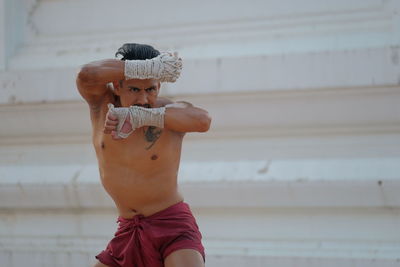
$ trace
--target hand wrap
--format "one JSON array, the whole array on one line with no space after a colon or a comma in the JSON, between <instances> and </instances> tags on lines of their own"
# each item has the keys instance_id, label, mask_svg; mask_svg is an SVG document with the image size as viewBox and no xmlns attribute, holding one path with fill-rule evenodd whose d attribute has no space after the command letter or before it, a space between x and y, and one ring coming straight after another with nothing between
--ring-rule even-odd
<instances>
[{"instance_id":1,"label":"hand wrap","mask_svg":"<svg viewBox=\"0 0 400 267\"><path fill-rule=\"evenodd\" d=\"M155 58L143 60L125 60L125 67L124 72L126 80L131 79L157 79L161 82L175 82L180 75L182 68L182 59L178 57L177 53L171 53L164 52Z\"/></svg>"},{"instance_id":2,"label":"hand wrap","mask_svg":"<svg viewBox=\"0 0 400 267\"><path fill-rule=\"evenodd\" d=\"M108 113L110 113L118 118L117 131L117 135L122 138L126 138L136 129L145 126L154 126L160 128L164 128L164 121L165 107L155 108L146 108L138 106L115 108L113 104L109 103L108 106L109 110ZM129 114L129 121L132 127L130 131L125 133L121 131L121 130L127 118Z\"/></svg>"}]
</instances>

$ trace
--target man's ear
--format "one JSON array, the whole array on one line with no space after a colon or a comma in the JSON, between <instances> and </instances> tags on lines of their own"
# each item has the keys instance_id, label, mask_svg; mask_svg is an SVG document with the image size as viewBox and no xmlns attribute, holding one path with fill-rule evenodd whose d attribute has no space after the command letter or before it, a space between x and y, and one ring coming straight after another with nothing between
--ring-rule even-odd
<instances>
[{"instance_id":1,"label":"man's ear","mask_svg":"<svg viewBox=\"0 0 400 267\"><path fill-rule=\"evenodd\" d=\"M121 82L112 82L113 88L114 93L117 95L119 95L120 91L120 84L122 84L122 80Z\"/></svg>"}]
</instances>

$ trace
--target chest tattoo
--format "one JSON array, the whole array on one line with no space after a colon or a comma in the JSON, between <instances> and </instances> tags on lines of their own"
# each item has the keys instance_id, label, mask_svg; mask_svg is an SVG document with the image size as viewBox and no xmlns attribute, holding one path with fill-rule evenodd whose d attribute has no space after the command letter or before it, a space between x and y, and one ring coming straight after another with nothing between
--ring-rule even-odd
<instances>
[{"instance_id":1,"label":"chest tattoo","mask_svg":"<svg viewBox=\"0 0 400 267\"><path fill-rule=\"evenodd\" d=\"M153 126L149 126L147 129L144 134L145 136L146 141L150 143L148 147L146 147L146 150L149 150L156 142L159 138L162 132L163 131L159 128Z\"/></svg>"}]
</instances>

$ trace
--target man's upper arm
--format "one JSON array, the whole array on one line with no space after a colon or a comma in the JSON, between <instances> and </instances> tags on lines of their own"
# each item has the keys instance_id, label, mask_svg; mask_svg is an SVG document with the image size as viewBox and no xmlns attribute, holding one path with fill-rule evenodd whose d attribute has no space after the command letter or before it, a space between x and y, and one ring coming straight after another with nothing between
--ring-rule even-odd
<instances>
[{"instance_id":1,"label":"man's upper arm","mask_svg":"<svg viewBox=\"0 0 400 267\"><path fill-rule=\"evenodd\" d=\"M112 92L112 89L106 84L102 84L96 83L90 80L86 79L85 75L82 70L81 70L77 77L76 82L77 88L80 94L86 101L89 105L89 106L94 107L101 105L104 96Z\"/></svg>"}]
</instances>

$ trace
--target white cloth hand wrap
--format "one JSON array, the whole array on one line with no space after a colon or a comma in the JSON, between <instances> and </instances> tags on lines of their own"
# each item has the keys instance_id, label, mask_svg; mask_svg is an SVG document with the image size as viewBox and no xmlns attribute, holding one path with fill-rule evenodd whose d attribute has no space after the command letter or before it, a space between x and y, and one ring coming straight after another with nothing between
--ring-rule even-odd
<instances>
[{"instance_id":1,"label":"white cloth hand wrap","mask_svg":"<svg viewBox=\"0 0 400 267\"><path fill-rule=\"evenodd\" d=\"M118 118L117 135L122 138L126 138L136 129L145 126L154 126L160 128L164 128L164 121L165 107L155 108L146 108L138 106L132 106L128 108L127 107L115 108L113 104L108 104L109 111L107 111ZM120 132L128 116L129 114L129 121L132 127L130 131L126 133Z\"/></svg>"},{"instance_id":2,"label":"white cloth hand wrap","mask_svg":"<svg viewBox=\"0 0 400 267\"><path fill-rule=\"evenodd\" d=\"M175 82L180 75L182 68L182 59L178 57L177 53L171 53L164 52L155 58L143 60L125 60L125 68L124 72L126 80L131 79L158 79L162 82Z\"/></svg>"}]
</instances>

